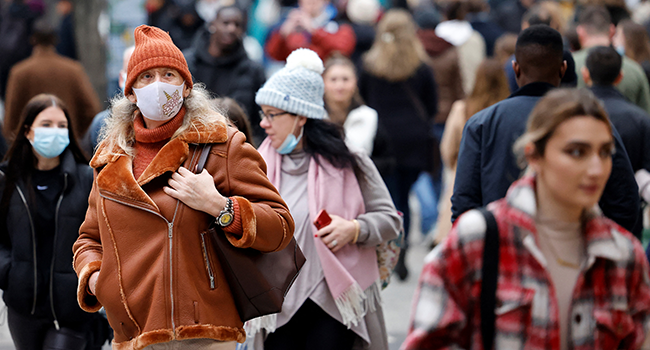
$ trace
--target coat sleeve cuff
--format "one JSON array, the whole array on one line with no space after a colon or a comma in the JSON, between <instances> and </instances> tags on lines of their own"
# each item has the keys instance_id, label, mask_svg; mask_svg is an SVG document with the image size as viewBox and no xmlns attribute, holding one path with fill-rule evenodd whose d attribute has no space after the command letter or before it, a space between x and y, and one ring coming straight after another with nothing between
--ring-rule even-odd
<instances>
[{"instance_id":1,"label":"coat sleeve cuff","mask_svg":"<svg viewBox=\"0 0 650 350\"><path fill-rule=\"evenodd\" d=\"M77 293L77 299L80 306L84 311L89 312L96 312L100 310L102 306L99 302L95 296L88 293L88 284L90 276L95 272L100 270L101 266L101 261L94 261L84 266L79 274L79 279Z\"/></svg>"},{"instance_id":2,"label":"coat sleeve cuff","mask_svg":"<svg viewBox=\"0 0 650 350\"><path fill-rule=\"evenodd\" d=\"M233 234L233 232L226 232L226 236L232 245L239 248L248 248L252 246L255 241L257 228L255 213L251 203L245 198L236 196L231 198L237 203L239 213L236 218L241 226L240 234Z\"/></svg>"}]
</instances>

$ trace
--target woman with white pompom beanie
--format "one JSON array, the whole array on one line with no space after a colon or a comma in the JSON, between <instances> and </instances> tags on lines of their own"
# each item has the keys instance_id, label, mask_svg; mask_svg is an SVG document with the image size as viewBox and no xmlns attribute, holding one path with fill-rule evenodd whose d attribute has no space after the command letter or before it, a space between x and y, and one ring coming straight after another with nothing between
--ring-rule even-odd
<instances>
[{"instance_id":1,"label":"woman with white pompom beanie","mask_svg":"<svg viewBox=\"0 0 650 350\"><path fill-rule=\"evenodd\" d=\"M298 49L288 57L286 66L271 77L257 93L256 102L262 109L261 124L268 136L258 150L267 163L269 178L287 203L296 223L295 238L308 259L286 297L281 313L248 322L246 327L249 344L258 349L388 349L387 339L377 282L379 276L375 246L397 236L401 223L386 187L369 157L347 149L341 128L325 119L324 101L323 65L317 54L309 49ZM319 229L313 224L321 210L326 210L332 222Z\"/></svg>"}]
</instances>

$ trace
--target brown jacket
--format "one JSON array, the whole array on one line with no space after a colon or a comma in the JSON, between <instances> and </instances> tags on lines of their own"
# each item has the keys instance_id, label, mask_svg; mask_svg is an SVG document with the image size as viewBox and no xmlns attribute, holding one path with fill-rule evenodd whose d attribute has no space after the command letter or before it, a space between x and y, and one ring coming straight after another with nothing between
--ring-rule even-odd
<instances>
[{"instance_id":1,"label":"brown jacket","mask_svg":"<svg viewBox=\"0 0 650 350\"><path fill-rule=\"evenodd\" d=\"M452 104L456 101L464 98L463 85L460 68L458 52L454 46L443 39L436 36L434 30L419 29L418 35L430 59L430 65L433 70L437 86L438 98L438 112L434 119L434 123L444 124L451 109Z\"/></svg>"},{"instance_id":2,"label":"brown jacket","mask_svg":"<svg viewBox=\"0 0 650 350\"><path fill-rule=\"evenodd\" d=\"M38 94L45 93L53 94L60 98L67 105L77 139L82 137L95 116L100 110L100 101L82 65L74 60L58 55L53 48L36 47L30 57L18 63L11 69L8 79L5 100L5 115L3 132L9 142L14 139L14 134L17 130L22 110L30 99Z\"/></svg>"},{"instance_id":3,"label":"brown jacket","mask_svg":"<svg viewBox=\"0 0 650 350\"><path fill-rule=\"evenodd\" d=\"M80 229L80 235L74 246L74 267L79 277L78 301L83 310L94 312L104 306L115 335L112 348L137 350L156 343L196 338L244 342L245 334L229 289L214 251L210 249L209 236L200 235L214 218L186 206L162 192L172 173L182 166L193 169L200 153L197 142L214 144L205 166L213 177L218 191L225 196L230 196L238 202L243 229L242 236L226 234L233 246L274 252L285 247L293 235L294 223L286 205L266 176L266 165L255 149L245 142L245 135L219 122L211 130L195 125L165 145L137 181L132 174L132 159L117 150L110 151L100 146L90 165L96 170L86 218ZM88 278L96 270L100 270L95 297L87 292ZM214 286L210 284L209 271L215 276Z\"/></svg>"}]
</instances>

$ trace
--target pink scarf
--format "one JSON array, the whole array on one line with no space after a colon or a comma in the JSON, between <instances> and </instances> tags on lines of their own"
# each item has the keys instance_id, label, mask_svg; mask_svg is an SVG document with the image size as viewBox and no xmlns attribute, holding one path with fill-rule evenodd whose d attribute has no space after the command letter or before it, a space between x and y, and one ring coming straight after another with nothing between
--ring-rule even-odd
<instances>
[{"instance_id":1,"label":"pink scarf","mask_svg":"<svg viewBox=\"0 0 650 350\"><path fill-rule=\"evenodd\" d=\"M379 279L379 272L377 262L376 247L367 247L349 244L334 253L324 244L320 238L314 237L314 241L328 287L343 318L343 323L350 328L352 324L357 325L359 320L364 317L369 308L374 309L373 301L368 301L364 291ZM323 208L330 214L338 215L345 219L351 220L366 212L361 190L353 170L349 168L343 169L336 168L323 158L319 158L320 166L312 157L308 172L308 188L310 220L314 221L318 212ZM271 147L269 139L266 139L258 149L267 164L267 174L270 181L279 189L281 176L282 156ZM317 232L316 226L312 225L313 234Z\"/></svg>"}]
</instances>

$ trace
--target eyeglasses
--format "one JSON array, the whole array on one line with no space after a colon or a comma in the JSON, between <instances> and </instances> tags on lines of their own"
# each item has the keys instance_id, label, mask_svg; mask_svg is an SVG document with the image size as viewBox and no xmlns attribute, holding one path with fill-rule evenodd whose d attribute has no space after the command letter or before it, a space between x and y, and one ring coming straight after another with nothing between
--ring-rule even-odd
<instances>
[{"instance_id":1,"label":"eyeglasses","mask_svg":"<svg viewBox=\"0 0 650 350\"><path fill-rule=\"evenodd\" d=\"M294 116L298 115L297 114L288 112L286 111L276 113L272 113L266 114L261 110L259 112L260 118L262 121L265 117L266 118L270 121L268 122L273 122L274 118L281 115L288 114Z\"/></svg>"}]
</instances>

